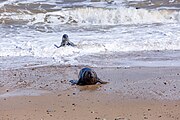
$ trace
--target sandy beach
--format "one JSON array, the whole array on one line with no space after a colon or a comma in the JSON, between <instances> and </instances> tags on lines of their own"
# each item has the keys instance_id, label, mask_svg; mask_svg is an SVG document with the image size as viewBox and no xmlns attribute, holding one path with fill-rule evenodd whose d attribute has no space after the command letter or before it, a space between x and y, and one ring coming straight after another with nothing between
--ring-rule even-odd
<instances>
[{"instance_id":1,"label":"sandy beach","mask_svg":"<svg viewBox=\"0 0 180 120\"><path fill-rule=\"evenodd\" d=\"M145 119L152 120L176 120L180 119L180 103L179 99L180 93L180 85L179 81L180 67L128 67L130 68L122 67L114 68L108 67L103 67L93 68L97 73L100 78L110 83L103 85L97 85L83 86L71 85L70 80L77 80L79 70L84 66L46 66L42 67L29 67L20 69L8 70L0 70L0 120L72 120L92 120L96 119L101 120L141 120Z\"/></svg>"},{"instance_id":2,"label":"sandy beach","mask_svg":"<svg viewBox=\"0 0 180 120\"><path fill-rule=\"evenodd\" d=\"M0 97L0 120L180 120L180 0L1 0L0 3ZM101 84L81 86L76 85L72 85L72 81L77 83L79 71L84 67L89 67L95 70L101 80L108 82L108 84ZM58 47L66 39L67 46ZM68 34L64 40L64 34ZM76 45L70 46L71 42Z\"/></svg>"}]
</instances>

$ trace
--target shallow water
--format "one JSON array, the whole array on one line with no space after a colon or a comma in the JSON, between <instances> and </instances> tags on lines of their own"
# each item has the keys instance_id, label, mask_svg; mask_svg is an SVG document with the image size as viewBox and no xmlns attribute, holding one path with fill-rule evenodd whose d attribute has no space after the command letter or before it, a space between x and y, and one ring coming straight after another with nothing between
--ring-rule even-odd
<instances>
[{"instance_id":1,"label":"shallow water","mask_svg":"<svg viewBox=\"0 0 180 120\"><path fill-rule=\"evenodd\" d=\"M64 64L79 65L102 66L180 66L180 61L179 63L180 56L179 52L180 48L180 28L179 21L180 23L179 0L170 1L166 0L160 1L146 1L138 0L134 1L130 0L116 0L113 2L107 2L104 0L30 0L8 0L0 2L0 38L1 36L0 45L0 69L6 69L46 65L57 64L57 65ZM57 49L54 44L59 45L61 41L61 38L64 33L68 34L71 41L78 45L75 47L64 47Z\"/></svg>"}]
</instances>

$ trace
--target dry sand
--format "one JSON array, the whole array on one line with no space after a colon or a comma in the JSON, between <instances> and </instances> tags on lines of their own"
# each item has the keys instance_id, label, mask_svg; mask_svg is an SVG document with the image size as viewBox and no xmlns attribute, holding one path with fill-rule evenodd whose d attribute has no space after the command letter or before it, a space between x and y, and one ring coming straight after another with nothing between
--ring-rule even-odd
<instances>
[{"instance_id":1,"label":"dry sand","mask_svg":"<svg viewBox=\"0 0 180 120\"><path fill-rule=\"evenodd\" d=\"M70 80L77 80L78 73L82 66L47 66L43 67L35 67L11 70L0 70L0 120L97 120L145 120L143 119L152 120L176 120L180 119L180 72L180 67L167 67L155 68L151 67L117 68L93 68L97 72L99 77L105 81L109 81L109 83L104 85L79 86L71 85Z\"/></svg>"}]
</instances>

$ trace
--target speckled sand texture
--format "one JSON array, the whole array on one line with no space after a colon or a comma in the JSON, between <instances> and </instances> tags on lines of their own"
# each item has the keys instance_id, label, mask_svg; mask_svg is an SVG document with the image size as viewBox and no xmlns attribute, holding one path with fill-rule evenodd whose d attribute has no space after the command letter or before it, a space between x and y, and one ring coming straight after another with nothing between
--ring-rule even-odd
<instances>
[{"instance_id":1,"label":"speckled sand texture","mask_svg":"<svg viewBox=\"0 0 180 120\"><path fill-rule=\"evenodd\" d=\"M12 70L8 70L0 71L0 120L72 120L142 120L176 120L180 119L180 72L180 68L173 67L155 68L152 67L148 68L144 67L124 68L93 68L101 79L110 83L103 85L79 86L71 85L70 80L77 80L78 73L82 66L44 66L46 67L27 68Z\"/></svg>"}]
</instances>

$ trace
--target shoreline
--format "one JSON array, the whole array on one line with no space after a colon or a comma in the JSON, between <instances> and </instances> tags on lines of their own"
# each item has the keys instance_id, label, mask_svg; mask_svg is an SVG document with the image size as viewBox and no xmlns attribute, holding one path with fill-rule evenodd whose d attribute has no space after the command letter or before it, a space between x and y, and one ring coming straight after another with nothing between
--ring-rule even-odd
<instances>
[{"instance_id":1,"label":"shoreline","mask_svg":"<svg viewBox=\"0 0 180 120\"><path fill-rule=\"evenodd\" d=\"M43 67L36 67L8 70L0 70L0 112L1 116L0 119L15 119L22 120L20 119L47 120L65 119L78 120L90 120L94 119L105 120L130 120L149 119L171 120L180 119L179 111L180 109L180 82L179 84L180 67L111 67L113 68L105 67L95 67L93 68L101 79L110 83L103 85L95 85L83 86L71 85L70 80L77 80L79 70L85 66L45 66Z\"/></svg>"},{"instance_id":2,"label":"shoreline","mask_svg":"<svg viewBox=\"0 0 180 120\"><path fill-rule=\"evenodd\" d=\"M48 91L54 93L63 91L67 90L84 91L89 90L99 91L103 93L123 93L123 96L126 96L134 98L138 97L144 99L153 99L178 100L180 99L179 95L180 87L179 79L180 73L180 67L121 67L91 67L91 68L95 70L99 78L110 83L103 85L96 85L82 86L72 85L70 81L73 80L78 80L78 75L80 70L84 67L88 67L90 66L80 66L60 65L61 66L52 65L50 66L32 67L8 70L0 70L0 90L5 88L4 92L5 94L7 89L9 94L12 91L21 89L22 90L29 90L33 89L38 91Z\"/></svg>"}]
</instances>

